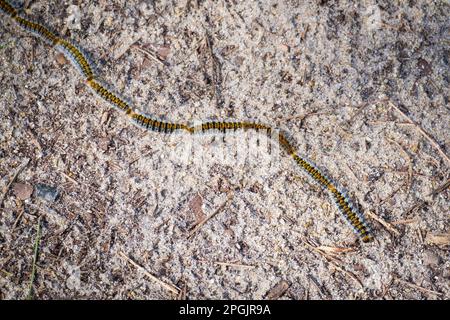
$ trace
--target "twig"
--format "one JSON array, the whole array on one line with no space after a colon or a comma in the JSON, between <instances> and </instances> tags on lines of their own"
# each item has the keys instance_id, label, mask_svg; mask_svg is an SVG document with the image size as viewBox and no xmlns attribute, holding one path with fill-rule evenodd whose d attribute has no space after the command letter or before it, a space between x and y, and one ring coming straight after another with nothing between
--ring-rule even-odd
<instances>
[{"instance_id":1,"label":"twig","mask_svg":"<svg viewBox=\"0 0 450 320\"><path fill-rule=\"evenodd\" d=\"M450 179L448 180L442 185L437 188L431 192L428 196L434 196L444 191L448 188L450 187Z\"/></svg>"},{"instance_id":2,"label":"twig","mask_svg":"<svg viewBox=\"0 0 450 320\"><path fill-rule=\"evenodd\" d=\"M399 220L391 222L391 225L397 225L408 224L415 223L419 220L415 219L401 219L403 220Z\"/></svg>"},{"instance_id":3,"label":"twig","mask_svg":"<svg viewBox=\"0 0 450 320\"><path fill-rule=\"evenodd\" d=\"M20 219L23 215L25 211L23 207L22 205L22 207L19 214L14 223L12 227L12 231L15 231L18 223Z\"/></svg>"},{"instance_id":4,"label":"twig","mask_svg":"<svg viewBox=\"0 0 450 320\"><path fill-rule=\"evenodd\" d=\"M226 207L232 199L234 194L232 191L228 196L226 201L215 211L210 215L206 217L198 223L195 226L189 233L187 237L188 239L192 237L204 224L216 215Z\"/></svg>"},{"instance_id":5,"label":"twig","mask_svg":"<svg viewBox=\"0 0 450 320\"><path fill-rule=\"evenodd\" d=\"M383 219L379 217L375 214L370 211L367 211L367 215L375 220L385 227L385 228L393 233L397 236L401 235L400 234L400 232L394 228L391 224L387 222Z\"/></svg>"},{"instance_id":6,"label":"twig","mask_svg":"<svg viewBox=\"0 0 450 320\"><path fill-rule=\"evenodd\" d=\"M402 145L393 139L387 138L387 140L388 140L396 145L402 152L406 157L407 158L408 166L408 175L407 182L406 182L408 186L408 192L410 191L412 183L413 173L412 162L411 158Z\"/></svg>"},{"instance_id":7,"label":"twig","mask_svg":"<svg viewBox=\"0 0 450 320\"><path fill-rule=\"evenodd\" d=\"M4 274L8 277L11 277L13 274L5 270L1 269L0 268L0 272Z\"/></svg>"},{"instance_id":8,"label":"twig","mask_svg":"<svg viewBox=\"0 0 450 320\"><path fill-rule=\"evenodd\" d=\"M180 288L180 291L176 299L179 300L186 300L187 288L186 282L183 277L183 279L182 280L184 285L183 286L181 290Z\"/></svg>"},{"instance_id":9,"label":"twig","mask_svg":"<svg viewBox=\"0 0 450 320\"><path fill-rule=\"evenodd\" d=\"M257 266L251 265L247 265L239 263L225 262L218 261L214 261L211 263L218 265L230 267L242 268L247 269L252 269L256 267ZM204 263L210 263L210 261L204 260L197 260Z\"/></svg>"},{"instance_id":10,"label":"twig","mask_svg":"<svg viewBox=\"0 0 450 320\"><path fill-rule=\"evenodd\" d=\"M301 241L311 249L327 259L327 261L332 262L333 262L336 264L342 261L340 261L340 260L331 255L330 255L323 251L319 249L318 248L317 246L313 245L306 241L303 240Z\"/></svg>"},{"instance_id":11,"label":"twig","mask_svg":"<svg viewBox=\"0 0 450 320\"><path fill-rule=\"evenodd\" d=\"M255 268L255 266L251 265L239 264L239 263L221 262L217 261L213 263L221 266L234 267L238 268L251 269Z\"/></svg>"},{"instance_id":12,"label":"twig","mask_svg":"<svg viewBox=\"0 0 450 320\"><path fill-rule=\"evenodd\" d=\"M327 299L330 300L332 299L332 297L328 290L328 289L325 288L324 285L319 284L319 283L316 278L315 279L312 275L308 274L308 278L312 281L311 282L316 288L321 295L326 296Z\"/></svg>"},{"instance_id":13,"label":"twig","mask_svg":"<svg viewBox=\"0 0 450 320\"><path fill-rule=\"evenodd\" d=\"M390 106L396 110L406 118L408 122L409 122L416 127L415 128L421 132L429 141L441 154L446 161L450 164L450 159L442 149L441 147L433 137L429 134L418 124L414 121L403 111L390 101L389 102Z\"/></svg>"},{"instance_id":14,"label":"twig","mask_svg":"<svg viewBox=\"0 0 450 320\"><path fill-rule=\"evenodd\" d=\"M142 38L142 34L138 34L138 36L133 39L128 43L126 44L126 48L123 44L123 43L115 47L114 52L114 60L118 60L131 48L133 48L138 41ZM121 49L121 46L124 46L122 47ZM120 52L119 50L120 48Z\"/></svg>"},{"instance_id":15,"label":"twig","mask_svg":"<svg viewBox=\"0 0 450 320\"><path fill-rule=\"evenodd\" d=\"M78 181L71 177L67 174L61 171L61 174L67 179L73 183L77 185L79 184Z\"/></svg>"},{"instance_id":16,"label":"twig","mask_svg":"<svg viewBox=\"0 0 450 320\"><path fill-rule=\"evenodd\" d=\"M390 194L385 198L377 203L377 205L378 207L382 205L389 200L396 194L408 183L406 182L405 182L402 184ZM408 173L407 173L408 175L410 174Z\"/></svg>"},{"instance_id":17,"label":"twig","mask_svg":"<svg viewBox=\"0 0 450 320\"><path fill-rule=\"evenodd\" d=\"M33 299L33 284L35 279L36 271L36 265L38 256L40 240L41 236L41 216L39 216L37 226L37 232L35 240L33 257L32 270L30 277L29 283L28 292L26 299L29 300Z\"/></svg>"},{"instance_id":18,"label":"twig","mask_svg":"<svg viewBox=\"0 0 450 320\"><path fill-rule=\"evenodd\" d=\"M339 271L340 271L348 276L358 283L361 287L364 287L362 283L353 273L346 270L339 266L339 264L341 261L319 249L317 246L311 244L303 239L300 240L311 249L316 252L320 254L322 256L334 267Z\"/></svg>"},{"instance_id":19,"label":"twig","mask_svg":"<svg viewBox=\"0 0 450 320\"><path fill-rule=\"evenodd\" d=\"M175 295L179 295L180 293L180 289L174 285L164 282L153 275L144 268L131 259L124 253L121 251L117 254L120 256L140 270L148 277L152 280L156 282L169 291L175 294Z\"/></svg>"},{"instance_id":20,"label":"twig","mask_svg":"<svg viewBox=\"0 0 450 320\"><path fill-rule=\"evenodd\" d=\"M450 179L449 179L442 185L437 188L427 195L425 196L428 197L433 197L440 193L444 191L448 188L450 187ZM407 214L408 214L415 210L419 210L423 208L428 205L427 201L421 200L420 200L411 207L407 212Z\"/></svg>"},{"instance_id":21,"label":"twig","mask_svg":"<svg viewBox=\"0 0 450 320\"><path fill-rule=\"evenodd\" d=\"M351 278L356 282L363 288L364 286L360 280L351 272L344 269L337 264L332 262L330 263L338 270L342 272Z\"/></svg>"},{"instance_id":22,"label":"twig","mask_svg":"<svg viewBox=\"0 0 450 320\"><path fill-rule=\"evenodd\" d=\"M373 100L361 103L361 104L353 106L351 105L347 107L349 107L355 109L356 107L357 111L346 121L348 125L350 125L355 122L354 121L355 118L368 107L375 106L380 103L382 103L386 101L386 99L375 99L377 100Z\"/></svg>"},{"instance_id":23,"label":"twig","mask_svg":"<svg viewBox=\"0 0 450 320\"><path fill-rule=\"evenodd\" d=\"M421 244L424 244L424 241L422 233L420 227L416 227L418 228L416 229L419 240Z\"/></svg>"},{"instance_id":24,"label":"twig","mask_svg":"<svg viewBox=\"0 0 450 320\"><path fill-rule=\"evenodd\" d=\"M217 58L214 54L213 50L213 46L209 35L208 34L205 36L205 40L208 51L212 61L212 69L214 97L215 97L216 104L218 107L220 102L221 104L221 91L220 84L222 75L221 74L221 67L220 63Z\"/></svg>"},{"instance_id":25,"label":"twig","mask_svg":"<svg viewBox=\"0 0 450 320\"><path fill-rule=\"evenodd\" d=\"M18 168L12 178L7 185L3 190L2 194L0 198L0 207L1 207L8 191L13 182L14 182L20 173L28 164L30 160L29 158L26 158Z\"/></svg>"},{"instance_id":26,"label":"twig","mask_svg":"<svg viewBox=\"0 0 450 320\"><path fill-rule=\"evenodd\" d=\"M444 294L440 292L439 292L424 288L415 284L408 282L396 277L395 280L399 282L412 288L416 289L425 293L433 294L434 295L441 296Z\"/></svg>"},{"instance_id":27,"label":"twig","mask_svg":"<svg viewBox=\"0 0 450 320\"><path fill-rule=\"evenodd\" d=\"M318 246L317 249L328 253L333 255L342 254L350 252L355 252L356 250L356 248L346 247L348 248L342 247L337 247L325 246L321 245L323 246Z\"/></svg>"},{"instance_id":28,"label":"twig","mask_svg":"<svg viewBox=\"0 0 450 320\"><path fill-rule=\"evenodd\" d=\"M149 50L144 49L139 46L135 44L134 44L130 47L133 49L135 49L139 51L156 62L164 66L167 66L165 62L161 61L154 53L149 51Z\"/></svg>"}]
</instances>

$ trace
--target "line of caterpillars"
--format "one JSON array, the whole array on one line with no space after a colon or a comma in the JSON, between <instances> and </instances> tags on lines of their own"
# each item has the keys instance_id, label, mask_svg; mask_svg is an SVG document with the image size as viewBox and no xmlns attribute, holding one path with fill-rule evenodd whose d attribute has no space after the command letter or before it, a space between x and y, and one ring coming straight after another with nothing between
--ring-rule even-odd
<instances>
[{"instance_id":1,"label":"line of caterpillars","mask_svg":"<svg viewBox=\"0 0 450 320\"><path fill-rule=\"evenodd\" d=\"M190 134L215 130L223 132L240 129L247 130L265 131L268 135L272 134L274 129L269 126L253 122L237 122L215 121L206 122L195 126L184 124L160 121L134 111L130 103L106 87L99 79L94 70L93 65L89 60L83 50L69 41L59 37L48 28L38 23L31 21L19 14L18 10L5 0L0 0L0 11L11 17L22 28L38 36L64 54L75 66L90 88L99 96L130 118L133 123L148 130L164 133L172 133L176 131L184 131ZM346 220L363 242L370 242L373 238L370 231L361 214L352 204L349 198L344 192L340 191L334 182L324 174L312 163L297 154L293 146L281 131L277 135L279 144L294 160L304 170L319 184L330 192L331 197Z\"/></svg>"}]
</instances>

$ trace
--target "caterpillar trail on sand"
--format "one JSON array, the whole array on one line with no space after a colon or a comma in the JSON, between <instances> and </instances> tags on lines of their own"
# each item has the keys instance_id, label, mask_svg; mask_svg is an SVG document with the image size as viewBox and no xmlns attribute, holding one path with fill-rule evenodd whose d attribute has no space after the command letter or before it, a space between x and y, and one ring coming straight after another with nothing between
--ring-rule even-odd
<instances>
[{"instance_id":1,"label":"caterpillar trail on sand","mask_svg":"<svg viewBox=\"0 0 450 320\"><path fill-rule=\"evenodd\" d=\"M371 232L362 215L353 204L350 198L336 184L315 165L310 161L299 155L285 133L274 134L276 128L255 122L243 122L210 121L195 125L191 125L187 123L177 123L162 121L138 112L134 111L132 104L121 97L108 88L96 74L94 65L87 56L82 49L69 40L59 37L47 27L31 20L19 13L19 11L6 0L0 0L0 11L17 23L22 29L35 35L54 47L65 55L71 61L87 84L95 94L126 115L133 124L150 131L169 134L176 132L183 132L190 134L213 132L224 132L242 130L251 130L259 132L266 132L268 136L274 137L282 148L294 161L305 172L324 189L328 191L333 201L344 218L363 242L370 242L373 238Z\"/></svg>"}]
</instances>

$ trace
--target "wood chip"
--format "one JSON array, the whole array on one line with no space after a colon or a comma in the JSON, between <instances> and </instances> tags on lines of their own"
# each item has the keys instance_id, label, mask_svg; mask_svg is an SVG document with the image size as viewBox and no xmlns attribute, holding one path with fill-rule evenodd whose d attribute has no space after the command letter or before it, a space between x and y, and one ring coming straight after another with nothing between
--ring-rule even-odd
<instances>
[{"instance_id":1,"label":"wood chip","mask_svg":"<svg viewBox=\"0 0 450 320\"><path fill-rule=\"evenodd\" d=\"M437 234L427 233L426 237L425 238L425 243L433 245L442 246L446 246L450 245L450 233L445 233Z\"/></svg>"},{"instance_id":2,"label":"wood chip","mask_svg":"<svg viewBox=\"0 0 450 320\"><path fill-rule=\"evenodd\" d=\"M371 217L373 219L378 222L382 225L389 231L398 236L400 235L400 232L396 229L389 223L383 219L379 217L374 213L370 212L372 211L367 211L367 216Z\"/></svg>"},{"instance_id":3,"label":"wood chip","mask_svg":"<svg viewBox=\"0 0 450 320\"><path fill-rule=\"evenodd\" d=\"M289 287L290 286L288 282L284 280L282 280L276 284L272 289L270 289L266 295L266 298L269 300L274 300L278 299L285 294Z\"/></svg>"},{"instance_id":4,"label":"wood chip","mask_svg":"<svg viewBox=\"0 0 450 320\"><path fill-rule=\"evenodd\" d=\"M196 224L200 223L201 221L205 219L206 215L203 210L202 208L203 204L203 199L201 195L197 193L190 201L188 205L188 206L190 210L194 215Z\"/></svg>"},{"instance_id":5,"label":"wood chip","mask_svg":"<svg viewBox=\"0 0 450 320\"><path fill-rule=\"evenodd\" d=\"M180 293L180 289L174 285L172 284L167 283L159 279L153 275L144 268L128 257L124 252L121 251L117 254L121 257L141 271L150 279L162 286L162 287L178 296Z\"/></svg>"},{"instance_id":6,"label":"wood chip","mask_svg":"<svg viewBox=\"0 0 450 320\"><path fill-rule=\"evenodd\" d=\"M345 248L326 246L318 246L317 249L328 253L335 254L339 254L356 251L356 249L354 248Z\"/></svg>"}]
</instances>

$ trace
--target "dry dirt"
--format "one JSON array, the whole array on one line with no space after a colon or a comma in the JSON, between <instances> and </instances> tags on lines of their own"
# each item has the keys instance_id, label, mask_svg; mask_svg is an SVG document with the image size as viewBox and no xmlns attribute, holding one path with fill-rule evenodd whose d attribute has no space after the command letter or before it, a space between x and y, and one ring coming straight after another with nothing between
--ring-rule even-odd
<instances>
[{"instance_id":1,"label":"dry dirt","mask_svg":"<svg viewBox=\"0 0 450 320\"><path fill-rule=\"evenodd\" d=\"M47 1L27 1L26 14L78 43L91 57L108 86L128 97L138 109L175 121L200 121L214 119L255 120L274 125L290 133L300 151L347 189L374 229L375 242L360 244L325 193L307 178L291 159L282 154L261 152L240 162L220 158L234 146L246 150L244 142L254 136L203 136L193 139L181 135L165 136L139 129L88 90L75 69L49 45L22 30L1 14L0 27L0 299L23 299L29 295L35 243L40 228L32 296L36 299L72 298L77 299L266 299L448 299L450 295L450 200L449 33L449 1L307 1L113 1L58 1L49 6ZM185 147L191 143L196 156L186 156Z\"/></svg>"}]
</instances>

